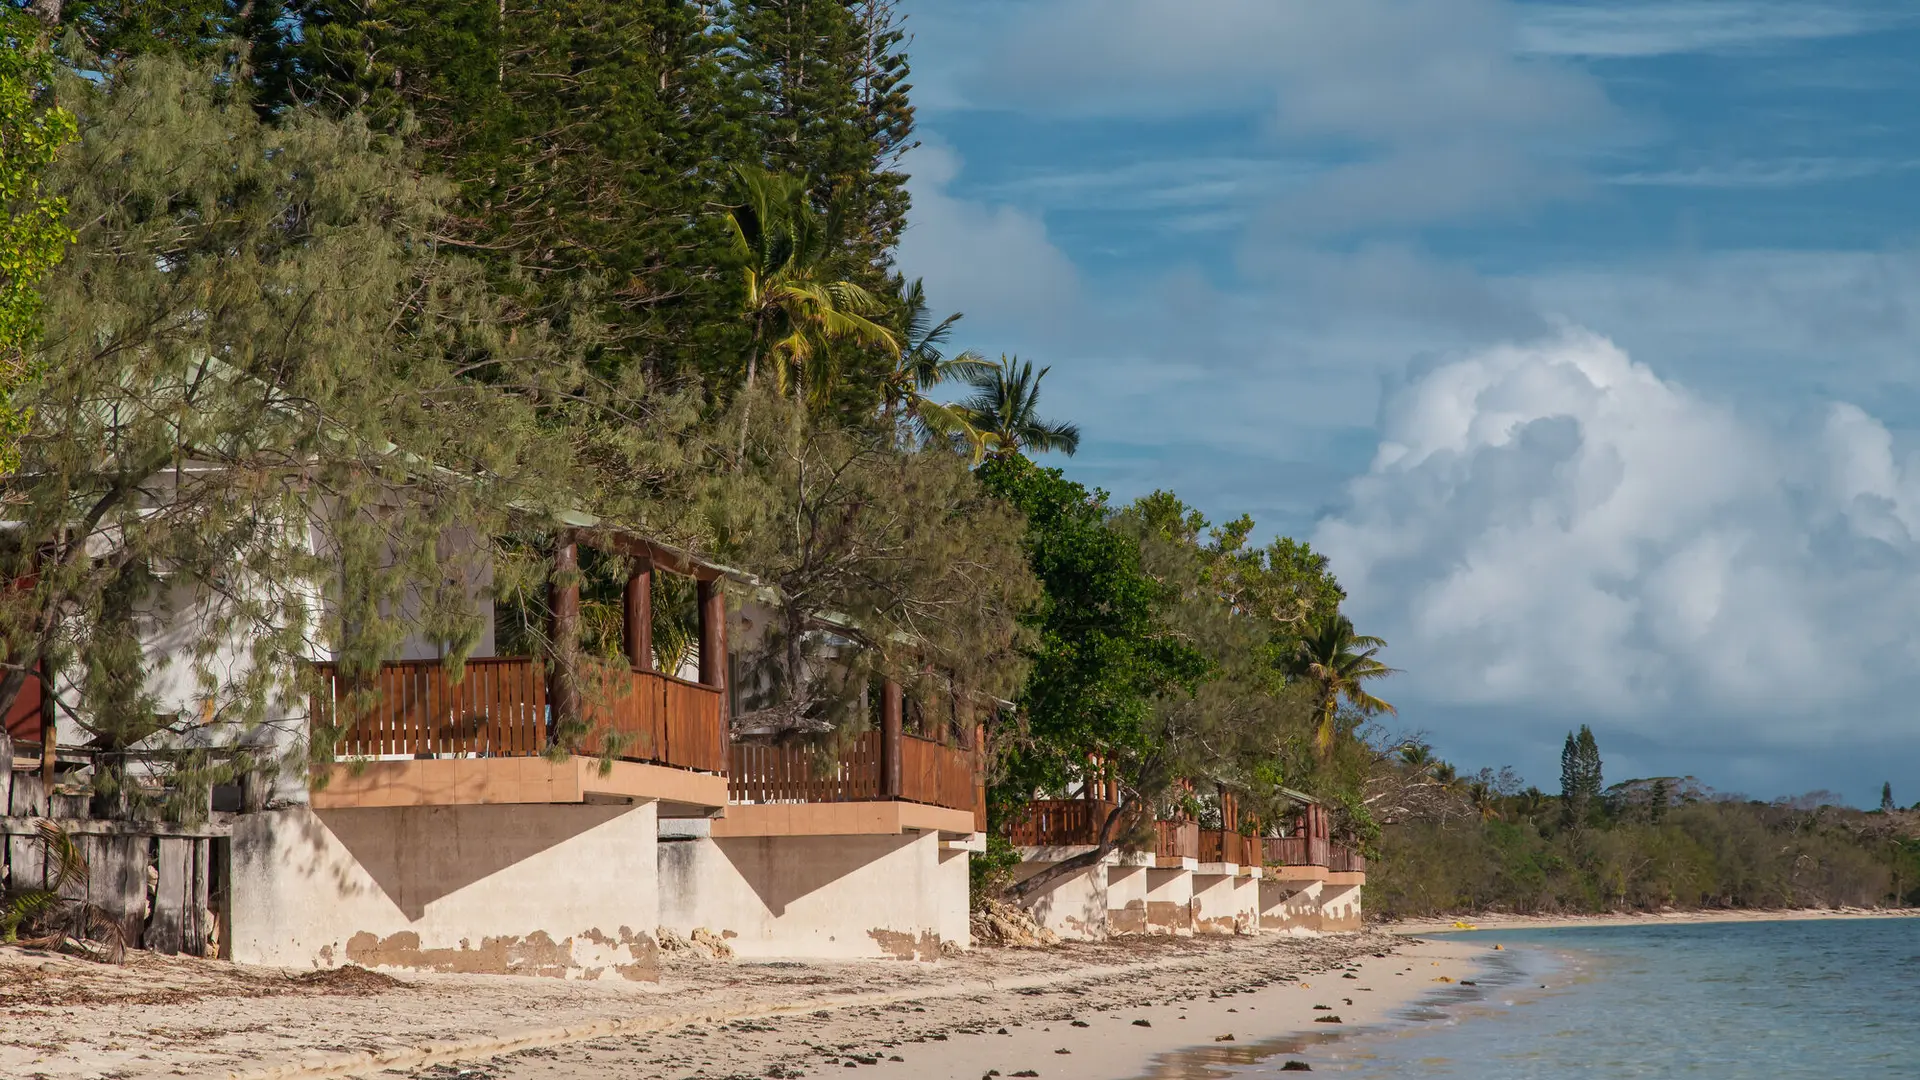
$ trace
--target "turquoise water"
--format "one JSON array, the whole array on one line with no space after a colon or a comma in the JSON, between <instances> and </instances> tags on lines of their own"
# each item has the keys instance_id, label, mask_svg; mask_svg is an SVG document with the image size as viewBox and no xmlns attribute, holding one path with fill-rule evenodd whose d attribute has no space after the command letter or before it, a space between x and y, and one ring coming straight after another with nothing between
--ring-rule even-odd
<instances>
[{"instance_id":1,"label":"turquoise water","mask_svg":"<svg viewBox=\"0 0 1920 1080\"><path fill-rule=\"evenodd\" d=\"M1272 1046L1274 1057L1205 1069L1213 1076L1278 1077L1280 1062L1292 1057L1349 1080L1468 1078L1475 1080L1560 1080L1573 1077L1792 1080L1920 1080L1920 919L1845 920L1588 928L1474 935L1506 946L1474 987L1450 988L1409 1011L1391 1029L1339 1039Z\"/></svg>"}]
</instances>

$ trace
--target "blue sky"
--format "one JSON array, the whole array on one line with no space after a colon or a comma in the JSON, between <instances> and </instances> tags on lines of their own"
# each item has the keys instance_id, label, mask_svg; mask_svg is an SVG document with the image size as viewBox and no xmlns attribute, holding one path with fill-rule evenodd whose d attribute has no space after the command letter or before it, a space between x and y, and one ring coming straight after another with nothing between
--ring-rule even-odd
<instances>
[{"instance_id":1,"label":"blue sky","mask_svg":"<svg viewBox=\"0 0 1920 1080\"><path fill-rule=\"evenodd\" d=\"M922 147L908 155L915 206L900 260L942 310L963 310L962 343L1052 365L1044 400L1085 434L1068 473L1126 498L1165 486L1218 519L1251 512L1268 532L1310 538L1333 558L1361 627L1389 638L1401 721L1465 766L1511 764L1549 788L1568 726L1593 724L1614 777L1691 772L1715 787L1766 796L1828 787L1864 803L1889 779L1903 803L1920 797L1920 244L1920 5L1820 0L1711 0L1570 4L1475 0L909 0Z\"/></svg>"}]
</instances>

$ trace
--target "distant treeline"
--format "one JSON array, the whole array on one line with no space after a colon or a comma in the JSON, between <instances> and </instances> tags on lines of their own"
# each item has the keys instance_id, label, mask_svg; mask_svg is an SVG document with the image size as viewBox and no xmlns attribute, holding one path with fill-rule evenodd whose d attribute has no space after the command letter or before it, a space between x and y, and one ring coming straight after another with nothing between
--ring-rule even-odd
<instances>
[{"instance_id":1,"label":"distant treeline","mask_svg":"<svg viewBox=\"0 0 1920 1080\"><path fill-rule=\"evenodd\" d=\"M1486 912L1583 913L1629 910L1920 905L1920 810L1898 810L1886 791L1879 810L1868 812L1836 805L1827 793L1765 802L1713 793L1690 778L1639 779L1600 790L1598 749L1586 730L1569 738L1561 797L1520 788L1510 769L1460 779L1416 744L1395 754L1403 779L1433 778L1437 770L1458 800L1453 813L1437 800L1411 804L1416 812L1382 825L1367 894L1369 914L1387 919Z\"/></svg>"}]
</instances>

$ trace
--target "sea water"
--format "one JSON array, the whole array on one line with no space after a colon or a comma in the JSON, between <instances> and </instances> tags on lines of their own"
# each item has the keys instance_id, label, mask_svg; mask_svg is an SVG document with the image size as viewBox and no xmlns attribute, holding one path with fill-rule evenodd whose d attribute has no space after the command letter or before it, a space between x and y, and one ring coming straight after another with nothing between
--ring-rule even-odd
<instances>
[{"instance_id":1,"label":"sea water","mask_svg":"<svg viewBox=\"0 0 1920 1080\"><path fill-rule=\"evenodd\" d=\"M1441 987L1386 1028L1334 1038L1275 1042L1254 1060L1180 1061L1176 1055L1157 1063L1154 1076L1277 1076L1284 1060L1305 1061L1317 1073L1367 1080L1560 1080L1564 1078L1683 1077L1710 1080L1920 1080L1920 919L1839 919L1798 921L1620 926L1470 934L1471 939L1504 945L1474 986Z\"/></svg>"}]
</instances>

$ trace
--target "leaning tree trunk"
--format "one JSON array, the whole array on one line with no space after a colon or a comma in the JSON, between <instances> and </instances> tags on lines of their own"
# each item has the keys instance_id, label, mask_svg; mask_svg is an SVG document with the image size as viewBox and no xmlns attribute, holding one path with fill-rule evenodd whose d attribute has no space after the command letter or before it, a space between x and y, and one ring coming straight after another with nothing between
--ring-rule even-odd
<instances>
[{"instance_id":1,"label":"leaning tree trunk","mask_svg":"<svg viewBox=\"0 0 1920 1080\"><path fill-rule=\"evenodd\" d=\"M1118 850L1131 830L1123 830L1115 834L1116 825L1133 810L1133 804L1122 803L1114 807L1103 821L1096 845L1090 850L1057 863L1010 887L1007 894L1017 903L1024 903L1032 896L1054 882L1099 864L1109 855Z\"/></svg>"}]
</instances>

